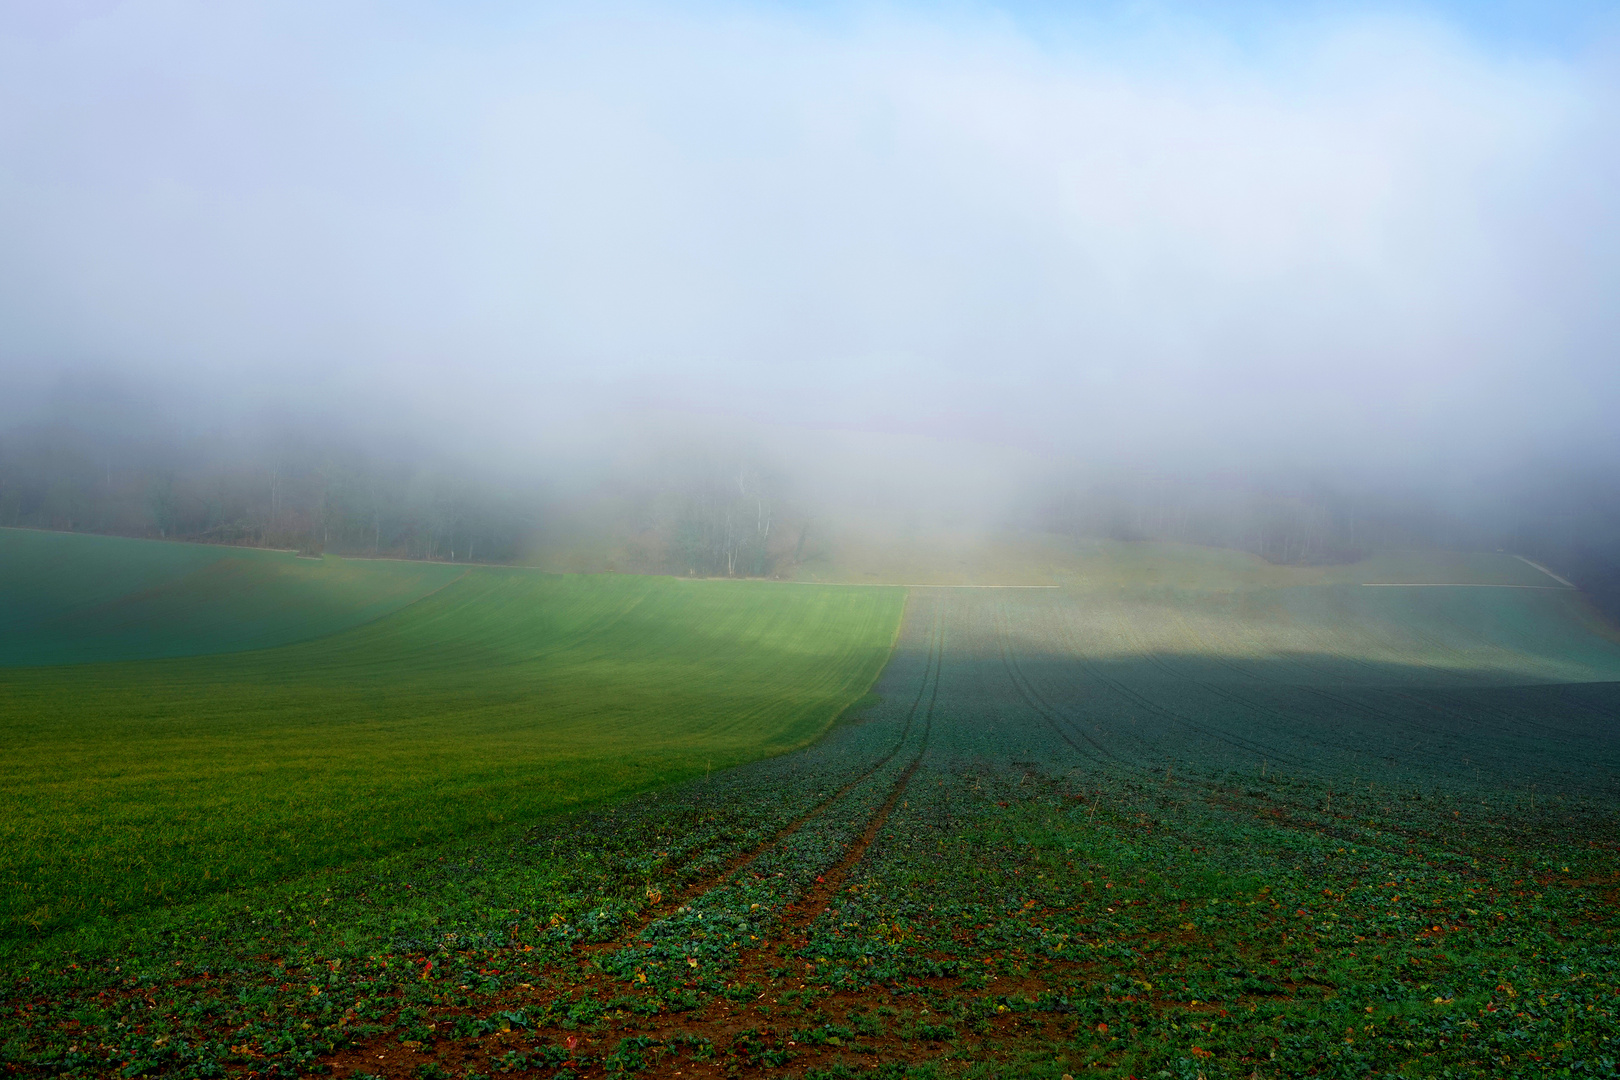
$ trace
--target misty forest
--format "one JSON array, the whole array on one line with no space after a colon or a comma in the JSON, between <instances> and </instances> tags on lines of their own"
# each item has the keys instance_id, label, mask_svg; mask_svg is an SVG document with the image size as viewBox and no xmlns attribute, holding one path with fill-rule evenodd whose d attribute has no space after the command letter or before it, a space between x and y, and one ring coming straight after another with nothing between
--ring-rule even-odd
<instances>
[{"instance_id":1,"label":"misty forest","mask_svg":"<svg viewBox=\"0 0 1620 1080\"><path fill-rule=\"evenodd\" d=\"M0 1064L4 1077L905 1080L1610 1077L1620 1073L1620 22L1611 4L1113 2L344 5L24 2L0 10Z\"/></svg>"}]
</instances>

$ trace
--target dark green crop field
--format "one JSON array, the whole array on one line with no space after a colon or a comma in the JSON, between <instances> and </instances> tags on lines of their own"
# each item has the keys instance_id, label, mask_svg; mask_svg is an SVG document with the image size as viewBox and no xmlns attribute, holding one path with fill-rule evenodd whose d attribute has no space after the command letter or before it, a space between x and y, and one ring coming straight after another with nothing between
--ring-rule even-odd
<instances>
[{"instance_id":1,"label":"dark green crop field","mask_svg":"<svg viewBox=\"0 0 1620 1080\"><path fill-rule=\"evenodd\" d=\"M16 1073L88 1076L595 1077L615 1076L1214 1077L1615 1076L1620 1056L1620 642L1574 593L1510 556L1402 556L1326 570L1279 569L1225 553L1125 545L1078 553L1044 590L911 589L891 658L897 590L564 577L482 569L379 619L318 640L245 654L6 672L6 725L32 763L8 771L5 822L27 821L18 881L56 881L29 902L112 893L117 873L80 892L48 837L74 836L81 874L164 847L166 827L195 830L164 863L230 866L231 846L257 834L335 855L179 896L129 898L117 918L16 921L4 955L2 1055ZM405 821L422 846L378 854L365 843L384 821ZM685 780L611 769L686 753ZM881 668L873 694L828 731L826 720ZM716 768L692 767L691 731Z\"/></svg>"}]
</instances>

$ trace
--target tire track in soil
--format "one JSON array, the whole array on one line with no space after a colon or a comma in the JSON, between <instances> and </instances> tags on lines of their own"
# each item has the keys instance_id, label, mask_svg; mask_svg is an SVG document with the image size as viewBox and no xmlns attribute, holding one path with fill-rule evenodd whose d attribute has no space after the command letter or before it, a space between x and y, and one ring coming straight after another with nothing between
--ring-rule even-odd
<instances>
[{"instance_id":1,"label":"tire track in soil","mask_svg":"<svg viewBox=\"0 0 1620 1080\"><path fill-rule=\"evenodd\" d=\"M918 693L908 712L899 737L889 751L836 791L777 830L771 837L735 858L723 869L704 877L681 890L673 897L643 913L634 926L610 940L581 948L581 954L610 952L636 941L649 926L724 885L764 855L796 833L806 824L822 814L893 759L907 741L917 713L932 676L936 698L938 690L938 677L943 651L943 616L936 611L929 652ZM921 752L903 774L896 791L878 812L885 819L895 797L922 759ZM934 701L930 698L928 715L931 719ZM871 841L867 836L861 850ZM923 752L928 744L925 734Z\"/></svg>"},{"instance_id":2,"label":"tire track in soil","mask_svg":"<svg viewBox=\"0 0 1620 1080\"><path fill-rule=\"evenodd\" d=\"M1104 674L1096 663L1088 660L1076 650L1078 665L1088 676L1146 712L1203 736L1258 756L1265 756L1301 769L1307 767L1303 761L1284 751L1238 736L1219 728L1191 720L1172 707L1161 704L1117 678ZM1178 682L1191 682L1186 679L1176 676ZM1138 644L1132 635L1132 645Z\"/></svg>"},{"instance_id":3,"label":"tire track in soil","mask_svg":"<svg viewBox=\"0 0 1620 1080\"><path fill-rule=\"evenodd\" d=\"M934 664L933 688L925 715L921 745L916 755L901 773L884 804L873 814L864 830L847 848L839 862L821 876L815 888L806 893L791 917L785 911L782 922L785 934L807 940L807 926L829 907L832 900L841 890L850 873L860 862L892 812L927 753L931 734L932 720L939 691L943 646L943 630L942 625L938 637L939 661ZM923 690L927 689L926 677Z\"/></svg>"},{"instance_id":4,"label":"tire track in soil","mask_svg":"<svg viewBox=\"0 0 1620 1080\"><path fill-rule=\"evenodd\" d=\"M639 920L636 928L609 941L576 950L575 957L588 963L591 955L613 951L631 944L653 922L718 887L829 807L892 759L906 743L924 697L928 696L921 747L896 781L888 797L840 859L796 905L788 905L780 920L779 947L797 951L809 944L808 927L828 906L877 836L926 755L939 688L945 634L943 613L936 610L929 655L920 689L908 712L900 738L888 753L850 782L778 831L773 837L739 858L726 870L682 891L683 899L659 905L658 913ZM342 1065L353 1073L362 1062L368 1070L382 1067L387 1075L396 1075L401 1045L392 1032L360 1042L323 1058L326 1066ZM718 1046L722 1039L756 1029L729 1015L720 1017L687 1018L646 1025L644 1031L662 1039L671 1031L688 1036L705 1037ZM777 947L763 943L739 955L734 975L737 980L765 975L767 952ZM563 994L586 993L609 986L615 981L603 971L583 972ZM479 1052L479 1037L445 1039L441 1045ZM581 1049L592 1044L605 1047L610 1037L593 1032L578 1041ZM683 1066L686 1075L717 1074L724 1062L711 1069L701 1064ZM408 1052L420 1047L407 1047L404 1055L411 1064L438 1060ZM396 1062L383 1065L384 1053L396 1053ZM550 1034L566 1039L574 1033L559 1030ZM491 1066L495 1066L494 1053L485 1048ZM518 1009L529 1003L519 1000L510 1003ZM570 1055L575 1045L570 1037Z\"/></svg>"},{"instance_id":5,"label":"tire track in soil","mask_svg":"<svg viewBox=\"0 0 1620 1080\"><path fill-rule=\"evenodd\" d=\"M1150 699L1118 678L1104 674L1096 663L1088 659L1074 637L1072 627L1061 625L1060 633L1069 647L1077 668L1086 676L1147 713L1216 740L1241 749L1259 748L1261 754L1266 756L1267 748L1221 729L1199 724L1172 708ZM1077 733L1109 758L1122 764L1128 764L1087 735L1080 724L1036 692L1032 681L1023 675L1023 684L1054 713L1064 717ZM1177 682L1188 683L1202 688L1202 684L1167 668L1127 629L1125 633L1140 656L1169 673ZM1072 748L1081 749L1059 729L1055 720L1029 697L1015 675L1013 682L1021 697L1052 724L1055 730ZM1282 750L1271 750L1268 756L1303 768L1303 764ZM1153 768L1135 761L1130 767L1146 772L1154 772ZM1003 643L1003 661L1007 662ZM1013 665L1008 665L1011 676Z\"/></svg>"},{"instance_id":6,"label":"tire track in soil","mask_svg":"<svg viewBox=\"0 0 1620 1080\"><path fill-rule=\"evenodd\" d=\"M1569 742L1573 734L1565 729L1529 718L1518 712L1488 705L1465 707L1449 701L1435 701L1420 694L1374 683L1369 688L1410 706L1405 712L1397 712L1383 705L1301 682L1289 683L1219 653L1207 637L1181 615L1176 617L1185 634L1202 647L1204 658L1252 682L1305 695L1383 723L1388 739L1412 735L1416 715L1427 712L1435 721L1435 726L1420 729L1425 736L1449 740L1448 745L1458 753L1466 749L1471 756L1480 753L1474 745L1478 740L1477 723L1486 717L1503 729L1533 727L1544 734L1541 741ZM1315 743L1328 745L1355 760L1384 760L1388 754L1368 752L1365 731L1359 739L1347 741L1326 737L1319 730ZM1324 676L1336 674L1319 662L1297 654L1289 656L1293 664ZM1370 660L1342 654L1327 654L1369 672L1377 667ZM1504 747L1495 760L1511 760L1511 749ZM1446 753L1439 751L1426 755L1431 762L1445 759Z\"/></svg>"},{"instance_id":7,"label":"tire track in soil","mask_svg":"<svg viewBox=\"0 0 1620 1080\"><path fill-rule=\"evenodd\" d=\"M731 976L736 983L769 977L770 954L776 953L784 958L810 945L809 925L828 908L883 827L927 754L943 665L944 615L936 613L930 657L919 692L908 712L901 738L890 752L858 778L748 854L734 869L709 885L712 890L836 802L844 794L894 757L907 740L925 695L928 699L923 715L923 736L917 753L897 778L886 800L868 820L864 829L845 849L843 855L798 902L785 906L779 920L780 931L739 955ZM717 1044L744 1029L740 1018L710 1016L679 1021L673 1028L689 1036L703 1034ZM600 972L579 982L581 986L604 985L610 978ZM613 943L606 948L622 947L622 943ZM690 898L695 900L703 894L699 891ZM689 1075L702 1070L687 1068Z\"/></svg>"},{"instance_id":8,"label":"tire track in soil","mask_svg":"<svg viewBox=\"0 0 1620 1080\"><path fill-rule=\"evenodd\" d=\"M1170 677L1172 686L1178 683L1196 688L1212 696L1239 707L1269 713L1287 722L1295 719L1287 714L1179 670L1164 660L1135 626L1124 622L1121 632L1133 646L1138 657ZM1223 727L1208 723L1201 724L1188 718L1172 707L1156 702L1135 689L1127 690L1121 682L1120 689L1148 707L1157 709L1162 715L1207 737L1259 756L1270 757L1300 769L1307 769L1311 766L1303 759L1273 744L1263 743L1237 734Z\"/></svg>"},{"instance_id":9,"label":"tire track in soil","mask_svg":"<svg viewBox=\"0 0 1620 1080\"><path fill-rule=\"evenodd\" d=\"M1059 711L1035 690L1033 684L1023 672L1011 650L1010 618L1003 605L998 622L998 633L1002 661L1014 689L1029 707L1046 721L1054 733L1084 758L1100 765L1117 764L1121 761L1113 752L1084 731L1078 723L1070 722L1069 726L1088 744L1096 750L1096 755L1080 745L1064 730L1064 725L1058 720Z\"/></svg>"}]
</instances>

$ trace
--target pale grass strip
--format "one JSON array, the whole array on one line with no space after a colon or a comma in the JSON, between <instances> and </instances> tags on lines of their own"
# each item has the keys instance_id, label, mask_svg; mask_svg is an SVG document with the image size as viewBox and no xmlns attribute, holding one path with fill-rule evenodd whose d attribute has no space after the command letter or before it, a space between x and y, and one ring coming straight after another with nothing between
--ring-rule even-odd
<instances>
[{"instance_id":1,"label":"pale grass strip","mask_svg":"<svg viewBox=\"0 0 1620 1080\"><path fill-rule=\"evenodd\" d=\"M1528 558L1521 555L1515 555L1515 557L1557 581L1562 585L1571 588L1576 588L1572 582L1555 573L1545 566Z\"/></svg>"},{"instance_id":2,"label":"pale grass strip","mask_svg":"<svg viewBox=\"0 0 1620 1080\"><path fill-rule=\"evenodd\" d=\"M866 587L934 589L1059 589L1063 586L1052 584L948 584L873 582L827 582L788 580L736 578L705 578L683 577L676 580L693 581L758 581L776 584L834 587Z\"/></svg>"},{"instance_id":3,"label":"pale grass strip","mask_svg":"<svg viewBox=\"0 0 1620 1080\"><path fill-rule=\"evenodd\" d=\"M1473 583L1410 583L1388 582L1373 582L1371 583L1361 583L1363 587L1395 587L1399 588L1412 587L1420 588L1437 587L1449 588L1466 587L1567 591L1575 586L1552 586L1513 584Z\"/></svg>"}]
</instances>

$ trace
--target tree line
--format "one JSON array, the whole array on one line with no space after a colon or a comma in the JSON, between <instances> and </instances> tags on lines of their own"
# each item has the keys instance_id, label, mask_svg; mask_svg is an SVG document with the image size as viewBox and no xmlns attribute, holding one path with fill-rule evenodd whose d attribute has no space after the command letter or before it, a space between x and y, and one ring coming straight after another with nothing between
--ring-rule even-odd
<instances>
[{"instance_id":1,"label":"tree line","mask_svg":"<svg viewBox=\"0 0 1620 1080\"><path fill-rule=\"evenodd\" d=\"M507 561L520 557L534 526L534 509L519 493L487 482L472 470L432 459L401 463L336 440L321 441L300 437L132 437L84 431L66 423L0 433L0 525L295 549L306 552L455 561Z\"/></svg>"},{"instance_id":2,"label":"tree line","mask_svg":"<svg viewBox=\"0 0 1620 1080\"><path fill-rule=\"evenodd\" d=\"M601 486L618 490L620 509L609 517L581 515L579 500L561 493L572 485L542 479L542 469L502 476L487 462L459 462L418 445L396 442L369 450L352 435L328 436L307 427L287 425L201 434L120 431L60 418L0 432L0 525L290 549L302 552L463 562L522 562L561 523L595 531L598 542L631 537L639 554L623 570L704 576L768 576L780 571L792 550L782 531L782 479L755 452L742 448L692 450L671 454L653 475L600 477Z\"/></svg>"},{"instance_id":3,"label":"tree line","mask_svg":"<svg viewBox=\"0 0 1620 1080\"><path fill-rule=\"evenodd\" d=\"M1097 480L1071 478L1053 483L1038 501L1037 517L1042 529L1062 534L1123 540L1168 541L1245 551L1277 564L1315 565L1353 562L1380 548L1479 543L1482 533L1416 499L1407 499L1385 492L1374 496L1325 487L1196 482L1157 477Z\"/></svg>"}]
</instances>

